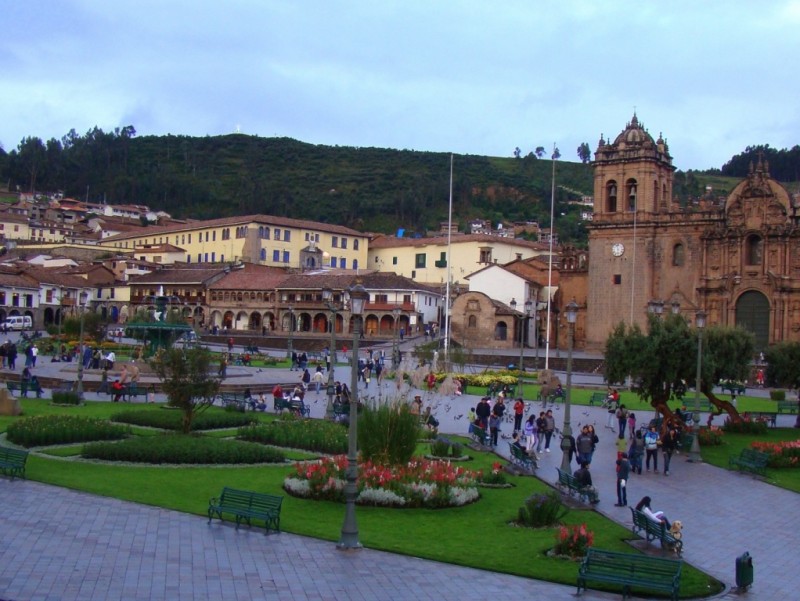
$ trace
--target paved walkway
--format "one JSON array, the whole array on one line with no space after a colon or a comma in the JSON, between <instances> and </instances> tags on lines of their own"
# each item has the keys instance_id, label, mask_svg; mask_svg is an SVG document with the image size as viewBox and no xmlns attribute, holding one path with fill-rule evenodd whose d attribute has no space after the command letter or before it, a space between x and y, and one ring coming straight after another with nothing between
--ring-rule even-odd
<instances>
[{"instance_id":1,"label":"paved walkway","mask_svg":"<svg viewBox=\"0 0 800 601\"><path fill-rule=\"evenodd\" d=\"M190 515L105 498L33 482L0 478L0 504L3 516L0 555L0 597L6 601L120 599L310 599L317 600L386 599L451 599L523 598L574 599L575 588L438 563L366 549L353 554L338 551L332 543L284 533L266 538L260 530L239 530ZM751 478L704 464L690 464L681 455L674 457L670 477L652 473L631 477L628 494L630 505L646 494L653 498L653 507L684 523L684 559L727 583L729 590L722 596L733 598L735 557L748 550L754 558L756 584L747 594L748 599L765 600L788 598L800 588L794 529L800 506L800 496ZM596 509L625 526L630 525L630 510L615 506L615 435L605 428L604 410L577 406L573 412L573 429L583 423L595 423L601 440L592 469L602 500ZM427 397L435 407L443 432L464 433L467 427L465 414L478 397L467 396L452 398ZM552 454L542 453L539 477L553 482L561 456L555 439ZM311 392L308 397L314 417L322 417L327 397ZM619 595L589 592L587 599L619 599ZM780 416L780 426L792 426L794 416ZM62 369L62 364L42 365L38 370ZM558 427L563 421L561 405L555 408ZM287 370L276 377L300 377ZM372 382L370 393L377 395L377 384ZM387 383L381 397L394 388ZM260 379L258 373L240 376Z\"/></svg>"}]
</instances>

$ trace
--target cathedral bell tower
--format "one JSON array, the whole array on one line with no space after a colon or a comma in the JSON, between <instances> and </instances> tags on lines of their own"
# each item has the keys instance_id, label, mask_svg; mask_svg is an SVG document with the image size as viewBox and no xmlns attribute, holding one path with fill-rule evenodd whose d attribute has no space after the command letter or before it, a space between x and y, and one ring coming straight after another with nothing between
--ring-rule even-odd
<instances>
[{"instance_id":1,"label":"cathedral bell tower","mask_svg":"<svg viewBox=\"0 0 800 601\"><path fill-rule=\"evenodd\" d=\"M587 349L601 351L611 330L620 322L646 324L647 303L654 298L659 286L654 257L657 247L653 243L659 222L668 218L672 208L673 167L667 144L661 136L655 141L635 115L613 142L607 142L602 135L595 153L593 221L589 225L590 262L587 308Z\"/></svg>"}]
</instances>

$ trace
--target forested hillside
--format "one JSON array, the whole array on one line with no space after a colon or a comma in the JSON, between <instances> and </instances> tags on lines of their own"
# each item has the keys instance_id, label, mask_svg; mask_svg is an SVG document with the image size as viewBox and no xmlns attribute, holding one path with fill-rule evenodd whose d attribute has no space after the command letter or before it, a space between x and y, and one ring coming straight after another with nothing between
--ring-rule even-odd
<instances>
[{"instance_id":1,"label":"forested hillside","mask_svg":"<svg viewBox=\"0 0 800 601\"><path fill-rule=\"evenodd\" d=\"M95 202L146 204L179 217L208 218L251 213L266 213L335 223L369 231L393 232L402 227L410 233L438 229L438 223L447 219L449 189L450 155L445 153L313 145L286 138L264 138L239 134L212 137L164 136L138 136L130 125L107 133L97 127L81 136L72 130L59 141L28 137L9 153L0 150L0 173L10 190L47 192L62 191L65 195ZM458 154L454 158L454 218L464 230L468 221L477 218L498 222L537 220L549 226L552 161L532 154L526 157L490 157ZM722 171L676 173L675 193L683 203L704 193L706 184L713 183L715 194L722 194L746 173L746 163L760 151L770 157L772 174L781 181L797 179L799 147L782 152L766 147L752 147L726 164ZM590 164L560 160L556 162L556 223L561 241L583 243L587 234L579 218L580 208L565 202L592 193L592 173Z\"/></svg>"}]
</instances>

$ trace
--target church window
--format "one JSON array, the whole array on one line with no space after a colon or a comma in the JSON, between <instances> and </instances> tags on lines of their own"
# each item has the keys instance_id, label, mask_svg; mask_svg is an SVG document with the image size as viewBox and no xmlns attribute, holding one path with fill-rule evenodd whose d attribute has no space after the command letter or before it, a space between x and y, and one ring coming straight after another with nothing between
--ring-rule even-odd
<instances>
[{"instance_id":1,"label":"church window","mask_svg":"<svg viewBox=\"0 0 800 601\"><path fill-rule=\"evenodd\" d=\"M612 213L616 212L617 208L617 188L616 181L612 180L607 183L606 188L606 211Z\"/></svg>"},{"instance_id":2,"label":"church window","mask_svg":"<svg viewBox=\"0 0 800 601\"><path fill-rule=\"evenodd\" d=\"M626 193L628 204L628 211L635 211L637 207L637 181L634 179L629 179L626 183Z\"/></svg>"},{"instance_id":3,"label":"church window","mask_svg":"<svg viewBox=\"0 0 800 601\"><path fill-rule=\"evenodd\" d=\"M503 321L499 321L495 327L495 340L507 340L508 332L508 328L507 324Z\"/></svg>"},{"instance_id":4,"label":"church window","mask_svg":"<svg viewBox=\"0 0 800 601\"><path fill-rule=\"evenodd\" d=\"M477 327L477 317L474 315L470 315L468 319L468 328L469 328L473 329Z\"/></svg>"},{"instance_id":5,"label":"church window","mask_svg":"<svg viewBox=\"0 0 800 601\"><path fill-rule=\"evenodd\" d=\"M622 281L622 277L621 274L614 274L613 277L613 284L616 285L621 285Z\"/></svg>"},{"instance_id":6,"label":"church window","mask_svg":"<svg viewBox=\"0 0 800 601\"><path fill-rule=\"evenodd\" d=\"M763 252L763 239L757 235L752 235L747 238L745 256L747 265L756 266L761 265Z\"/></svg>"},{"instance_id":7,"label":"church window","mask_svg":"<svg viewBox=\"0 0 800 601\"><path fill-rule=\"evenodd\" d=\"M685 261L685 250L683 244L678 243L674 245L673 249L672 262L672 266L683 266Z\"/></svg>"}]
</instances>

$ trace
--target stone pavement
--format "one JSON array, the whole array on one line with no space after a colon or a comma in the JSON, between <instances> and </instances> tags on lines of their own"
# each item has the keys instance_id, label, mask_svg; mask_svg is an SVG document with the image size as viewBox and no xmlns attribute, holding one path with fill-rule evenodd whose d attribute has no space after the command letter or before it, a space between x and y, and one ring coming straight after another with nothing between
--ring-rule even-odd
<instances>
[{"instance_id":1,"label":"stone pavement","mask_svg":"<svg viewBox=\"0 0 800 601\"><path fill-rule=\"evenodd\" d=\"M208 524L201 517L105 498L33 482L0 478L0 505L3 509L2 542L0 553L0 597L6 601L112 599L312 599L317 600L384 599L486 599L491 597L573 599L575 588L417 559L368 549L353 553L338 551L333 543L284 533L267 537L257 529L236 530L228 524ZM684 523L684 559L725 582L729 589L721 596L733 598L735 557L748 550L755 565L755 585L747 592L748 599L767 600L786 598L800 588L793 528L800 505L800 496L749 477L703 464L686 463L684 455L674 456L669 477L653 473L631 476L628 492L631 506L646 494L653 498L653 507ZM630 526L630 509L615 507L615 436L604 427L606 414L602 408L576 407L573 411L573 430L582 423L595 423L600 440L591 471L602 498L597 510L626 526ZM466 411L478 401L476 396L446 398L425 394L426 403L433 405L443 433L466 433ZM552 454L543 453L538 476L552 483L562 456L554 438ZM310 392L308 398L314 417L322 417L327 397ZM300 374L281 369L269 377L291 382ZM249 371L239 376L265 385L264 372ZM616 599L620 596L591 591L584 596L591 599ZM60 370L64 364L43 364L35 371ZM780 416L780 426L792 426L794 416ZM393 384L386 383L379 396L393 395ZM555 406L556 423L561 427L563 406ZM368 394L379 395L374 380ZM528 408L538 412L541 406L532 403Z\"/></svg>"}]
</instances>

